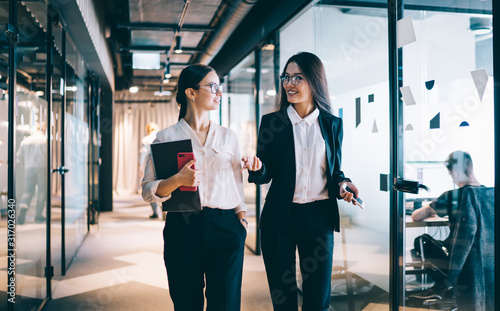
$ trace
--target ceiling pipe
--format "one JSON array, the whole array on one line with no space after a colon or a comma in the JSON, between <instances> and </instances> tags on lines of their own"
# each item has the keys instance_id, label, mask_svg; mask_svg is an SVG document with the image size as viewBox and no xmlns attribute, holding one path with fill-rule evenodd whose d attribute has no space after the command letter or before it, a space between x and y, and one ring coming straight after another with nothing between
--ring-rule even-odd
<instances>
[{"instance_id":1,"label":"ceiling pipe","mask_svg":"<svg viewBox=\"0 0 500 311\"><path fill-rule=\"evenodd\" d=\"M178 24L155 23L147 22L136 22L132 23L123 23L117 24L117 28L132 30L139 30L160 31L176 31L179 26ZM210 32L214 31L214 28L197 25L183 25L181 29L185 32Z\"/></svg>"},{"instance_id":2,"label":"ceiling pipe","mask_svg":"<svg viewBox=\"0 0 500 311\"><path fill-rule=\"evenodd\" d=\"M194 62L197 63L208 64L216 55L233 32L241 22L256 2L258 0L237 0L235 1L228 1L226 10L221 18L220 25L216 31L209 38L204 51L197 56Z\"/></svg>"},{"instance_id":3,"label":"ceiling pipe","mask_svg":"<svg viewBox=\"0 0 500 311\"><path fill-rule=\"evenodd\" d=\"M180 32L184 22L184 20L186 16L187 10L189 6L191 0L183 0L185 1L184 5L179 21L177 28L174 33L174 40L170 47L169 51L170 53L173 49L175 45L175 41L178 35L179 36L180 36Z\"/></svg>"}]
</instances>

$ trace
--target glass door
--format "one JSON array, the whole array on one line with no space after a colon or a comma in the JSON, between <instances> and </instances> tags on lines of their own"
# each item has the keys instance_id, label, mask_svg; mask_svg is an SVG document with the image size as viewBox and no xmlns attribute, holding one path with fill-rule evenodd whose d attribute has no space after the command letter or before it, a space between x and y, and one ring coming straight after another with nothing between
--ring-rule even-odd
<instances>
[{"instance_id":1,"label":"glass door","mask_svg":"<svg viewBox=\"0 0 500 311\"><path fill-rule=\"evenodd\" d=\"M15 167L13 180L8 179L9 183L15 182L15 199L17 224L15 229L16 253L16 301L15 305L16 309L37 309L50 294L50 279L46 278L47 254L47 214L49 206L48 201L48 136L49 130L48 123L50 115L46 91L46 73L47 57L46 48L47 34L44 30L47 26L46 20L47 6L44 2L34 3L17 3L18 26L21 31L16 55L17 61L15 94L4 94L7 101L10 96L16 96L15 113L14 119L8 122L15 122L15 158L9 160Z\"/></svg>"},{"instance_id":2,"label":"glass door","mask_svg":"<svg viewBox=\"0 0 500 311\"><path fill-rule=\"evenodd\" d=\"M65 267L69 266L88 231L87 223L88 201L88 166L89 156L88 152L89 136L89 126L87 112L87 103L86 98L87 90L85 82L87 78L87 69L70 36L66 35L66 60L64 64L66 68L65 91L66 103L62 113L65 126L61 129L61 133L64 137L64 168L69 170L65 177L65 203L64 220L65 226L63 234L65 235Z\"/></svg>"},{"instance_id":3,"label":"glass door","mask_svg":"<svg viewBox=\"0 0 500 311\"><path fill-rule=\"evenodd\" d=\"M414 5L404 10L404 21L400 22L406 41L403 47L403 86L400 90L404 102L403 109L404 124L399 126L404 132L404 180L411 180L406 185L420 185L419 189L405 193L406 211L404 278L405 305L409 307L439 309L457 307L466 310L477 310L480 304L487 310L493 310L493 297L488 296L488 287L493 287L493 223L487 220L494 220L492 190L487 189L494 186L494 117L493 94L493 37L491 1L463 2L436 1L430 6ZM469 191L475 195L471 201ZM477 301L479 294L481 302Z\"/></svg>"},{"instance_id":4,"label":"glass door","mask_svg":"<svg viewBox=\"0 0 500 311\"><path fill-rule=\"evenodd\" d=\"M343 129L342 158L342 169L346 176L350 178L360 191L360 196L366 204L364 210L343 201L339 201L341 220L341 232L335 234L334 259L332 270L332 294L331 307L349 310L389 310L388 297L390 278L389 266L390 258L390 199L388 185L388 176L390 172L390 143L388 53L388 45L387 10L382 7L372 7L366 4L357 5L350 1L353 6L340 6L330 5L331 1L319 1L312 11L302 16L302 20L313 20L310 31L315 34L307 47L322 59L326 69L331 102L333 110L332 114L342 119ZM291 37L304 29L296 24L295 28L287 29L286 35ZM281 52L280 64L290 56ZM283 47L283 37L279 43Z\"/></svg>"},{"instance_id":5,"label":"glass door","mask_svg":"<svg viewBox=\"0 0 500 311\"><path fill-rule=\"evenodd\" d=\"M86 89L85 81L87 70L70 37L61 25L54 24L53 28L55 48L54 59L54 73L52 79L53 138L52 185L52 231L53 257L56 277L65 274L78 250L87 232L88 180L88 156L89 126L87 120L87 102L85 101Z\"/></svg>"}]
</instances>

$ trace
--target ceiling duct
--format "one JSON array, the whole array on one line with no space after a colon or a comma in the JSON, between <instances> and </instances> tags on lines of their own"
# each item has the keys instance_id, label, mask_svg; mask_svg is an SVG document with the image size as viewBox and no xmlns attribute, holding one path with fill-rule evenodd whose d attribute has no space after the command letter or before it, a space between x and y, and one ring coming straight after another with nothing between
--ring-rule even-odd
<instances>
[{"instance_id":1,"label":"ceiling duct","mask_svg":"<svg viewBox=\"0 0 500 311\"><path fill-rule=\"evenodd\" d=\"M225 12L221 18L220 25L216 31L212 33L202 53L200 53L194 62L197 63L208 64L216 55L233 32L257 1L258 0L236 0L234 1L228 1L227 7Z\"/></svg>"}]
</instances>

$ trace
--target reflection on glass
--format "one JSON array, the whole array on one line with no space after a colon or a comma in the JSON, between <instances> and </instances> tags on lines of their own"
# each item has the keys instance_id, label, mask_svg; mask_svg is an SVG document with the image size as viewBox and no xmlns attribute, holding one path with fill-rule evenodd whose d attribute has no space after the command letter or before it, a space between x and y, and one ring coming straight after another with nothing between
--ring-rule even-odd
<instances>
[{"instance_id":1,"label":"reflection on glass","mask_svg":"<svg viewBox=\"0 0 500 311\"><path fill-rule=\"evenodd\" d=\"M46 124L37 120L29 135L24 137L20 144L19 148L16 155L18 164L24 168L24 177L25 185L24 192L19 203L19 210L17 216L17 223L21 225L25 224L28 212L32 207L32 202L34 198L34 222L39 223L44 223L46 219L43 215L45 212L47 191L46 187L47 183L47 147Z\"/></svg>"},{"instance_id":2,"label":"reflection on glass","mask_svg":"<svg viewBox=\"0 0 500 311\"><path fill-rule=\"evenodd\" d=\"M89 134L86 110L87 104L85 100L86 90L84 82L86 78L86 69L81 63L81 59L76 49L72 40L68 37L67 41L68 58L66 78L66 96L65 127L60 131L65 131L65 167L69 169L69 173L65 175L65 214L66 256L66 266L68 266L80 246L87 231L88 179L88 168L87 163L89 158L88 151Z\"/></svg>"},{"instance_id":3,"label":"reflection on glass","mask_svg":"<svg viewBox=\"0 0 500 311\"><path fill-rule=\"evenodd\" d=\"M18 114L16 118L16 165L15 175L16 185L17 219L18 228L16 238L17 260L24 259L24 263L16 265L17 284L16 288L18 296L16 304L27 306L32 303L30 299L35 298L43 300L46 295L45 270L46 238L45 225L46 221L47 183L47 101L19 86L18 91Z\"/></svg>"}]
</instances>

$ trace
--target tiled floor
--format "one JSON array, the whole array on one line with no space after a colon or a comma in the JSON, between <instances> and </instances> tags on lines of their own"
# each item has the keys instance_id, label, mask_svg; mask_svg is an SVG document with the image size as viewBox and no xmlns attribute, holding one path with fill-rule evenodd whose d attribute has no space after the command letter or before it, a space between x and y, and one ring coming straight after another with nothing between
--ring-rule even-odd
<instances>
[{"instance_id":1,"label":"tiled floor","mask_svg":"<svg viewBox=\"0 0 500 311\"><path fill-rule=\"evenodd\" d=\"M168 292L168 288L162 254L163 241L162 237L163 221L149 219L152 210L138 197L121 197L115 201L114 211L101 214L98 226L92 226L91 231L85 240L77 256L70 267L65 277L59 277L53 281L53 301L49 302L47 310L174 310ZM242 300L242 311L272 310L262 258L254 255L248 249L245 255Z\"/></svg>"},{"instance_id":2,"label":"tiled floor","mask_svg":"<svg viewBox=\"0 0 500 311\"><path fill-rule=\"evenodd\" d=\"M113 212L101 213L98 225L92 226L77 255L74 259L65 276L61 276L57 253L53 253L53 264L57 270L52 282L53 298L43 310L65 311L96 310L114 311L159 310L174 311L169 295L162 253L163 244L162 233L164 223L161 219L150 220L151 207L144 203L141 196L128 196L115 198ZM354 282L356 289L351 306L347 300L345 275L336 271L332 277L332 283L335 294L332 298L330 311L370 311L389 310L387 293L368 282L358 277ZM268 311L272 310L264 266L261 256L256 256L247 248L245 255L242 294L242 311ZM18 258L17 263L20 273L17 278L25 284L18 287L18 296L24 301L15 310L35 310L40 303L40 297L45 297L43 272L44 262L37 265L29 264L37 267L37 271L23 271L24 258ZM31 249L37 246L44 247L45 230L42 225L31 224L19 227L18 233L22 235L25 231L39 230L39 242L32 238L22 239L30 243L25 248ZM247 238L247 244L254 248L255 244L254 240L255 224L251 222L252 227ZM6 279L6 258L0 257L0 278ZM0 299L6 301L5 293L6 281L0 284ZM54 250L58 247L54 241ZM365 245L363 251L370 247Z\"/></svg>"}]
</instances>

